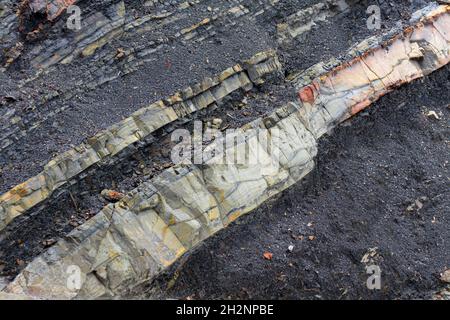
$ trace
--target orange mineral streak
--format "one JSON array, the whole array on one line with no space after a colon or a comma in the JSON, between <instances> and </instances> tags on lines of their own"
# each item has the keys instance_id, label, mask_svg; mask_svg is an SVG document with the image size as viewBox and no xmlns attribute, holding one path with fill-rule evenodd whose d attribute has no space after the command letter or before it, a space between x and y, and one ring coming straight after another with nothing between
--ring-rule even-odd
<instances>
[{"instance_id":1,"label":"orange mineral streak","mask_svg":"<svg viewBox=\"0 0 450 320\"><path fill-rule=\"evenodd\" d=\"M107 196L109 199L117 201L121 200L124 196L122 193L115 191L108 191Z\"/></svg>"},{"instance_id":2,"label":"orange mineral streak","mask_svg":"<svg viewBox=\"0 0 450 320\"><path fill-rule=\"evenodd\" d=\"M25 182L15 187L11 190L11 194L13 195L17 195L21 197L23 197L29 194L29 190L25 187L27 187Z\"/></svg>"}]
</instances>

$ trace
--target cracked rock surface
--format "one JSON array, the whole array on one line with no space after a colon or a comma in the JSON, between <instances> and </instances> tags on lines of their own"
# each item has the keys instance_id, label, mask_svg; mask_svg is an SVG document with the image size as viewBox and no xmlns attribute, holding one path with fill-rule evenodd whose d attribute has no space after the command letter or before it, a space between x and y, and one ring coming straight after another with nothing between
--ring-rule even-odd
<instances>
[{"instance_id":1,"label":"cracked rock surface","mask_svg":"<svg viewBox=\"0 0 450 320\"><path fill-rule=\"evenodd\" d=\"M256 210L261 205L306 177L311 178L316 156L327 137L339 124L358 114L381 97L418 78L428 77L449 62L450 22L448 6L433 4L412 14L417 7L405 1L388 14L382 29L372 33L361 27L342 48L331 30L348 19L360 24L356 14L365 8L366 1L349 1L349 6L342 7L338 1L300 1L293 12L289 1L214 1L205 8L205 1L192 2L145 2L144 10L138 11L138 4L125 1L76 1L85 12L84 29L68 36L63 24L64 8L75 1L53 2L44 7L40 1L24 2L14 18L11 2L1 13L10 20L11 35L0 34L6 40L3 52L2 122L0 162L5 191L0 197L0 261L1 271L16 279L4 287L3 295L49 299L62 298L106 298L127 296L138 286L153 282L155 278L201 243L245 214ZM217 139L203 146L208 155L201 165L185 164L175 165L170 161L171 133L182 127L193 131L193 120L200 120L217 129L238 128L234 134L248 138L225 150L225 154L239 157L246 149L250 158L258 154L258 161L251 165L224 165L217 162L222 156L213 150L225 140ZM67 284L67 271L75 265L82 272L82 288L73 291ZM336 46L317 55L311 54L319 31ZM276 146L269 148L255 136L254 128L264 132ZM407 208L422 210L428 197L422 196ZM105 205L108 198L101 195L112 192L122 195L113 204ZM448 69L444 68L431 84L442 82ZM436 266L447 260L435 251ZM256 29L264 40L248 37ZM151 93L162 84L164 96ZM443 112L429 111L440 122ZM150 295L163 296L156 288L150 288ZM72 78L64 83L57 79L66 74ZM386 296L399 297L398 292L388 290ZM317 235L299 235L313 242ZM81 108L79 102L87 97L91 100ZM186 49L194 58L179 55ZM57 143L61 132L65 138L62 144ZM219 49L227 41L226 51ZM366 296L358 290L352 294Z\"/></svg>"},{"instance_id":2,"label":"cracked rock surface","mask_svg":"<svg viewBox=\"0 0 450 320\"><path fill-rule=\"evenodd\" d=\"M377 102L360 115L321 140L315 169L306 179L233 224L182 259L155 281L138 287L130 296L138 295L142 298L218 299L432 299L435 292L440 292L439 298L448 298L448 284L440 279L450 263L448 226L449 222L449 157L447 138L449 134L450 75L448 66L426 78L400 88ZM382 271L382 290L368 290L366 286L367 275L365 267L368 263L378 264ZM427 117L428 110L434 110L443 117L438 121ZM371 248L376 248L374 257L369 262L362 259ZM424 202L421 208L407 209L417 200ZM273 253L272 261L263 259L263 252Z\"/></svg>"}]
</instances>

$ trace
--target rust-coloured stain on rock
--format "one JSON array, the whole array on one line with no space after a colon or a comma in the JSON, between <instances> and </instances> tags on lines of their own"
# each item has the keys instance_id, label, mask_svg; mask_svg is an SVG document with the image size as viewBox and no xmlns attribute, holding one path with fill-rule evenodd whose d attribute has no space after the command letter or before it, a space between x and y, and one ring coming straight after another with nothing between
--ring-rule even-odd
<instances>
[{"instance_id":1,"label":"rust-coloured stain on rock","mask_svg":"<svg viewBox=\"0 0 450 320\"><path fill-rule=\"evenodd\" d=\"M316 98L315 93L316 91L315 84L311 84L303 88L299 91L299 97L302 102L306 103L313 104Z\"/></svg>"}]
</instances>

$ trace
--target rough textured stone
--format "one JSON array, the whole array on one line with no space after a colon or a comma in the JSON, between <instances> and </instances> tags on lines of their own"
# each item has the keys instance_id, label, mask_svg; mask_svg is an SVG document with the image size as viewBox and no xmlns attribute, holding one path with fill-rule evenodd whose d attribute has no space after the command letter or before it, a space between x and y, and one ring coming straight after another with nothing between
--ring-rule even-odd
<instances>
[{"instance_id":1,"label":"rough textured stone","mask_svg":"<svg viewBox=\"0 0 450 320\"><path fill-rule=\"evenodd\" d=\"M109 206L80 228L69 234L66 240L60 242L30 264L7 289L6 292L28 294L38 298L97 298L119 294L129 286L154 276L172 263L186 251L239 217L252 210L268 198L284 189L308 173L313 167L313 160L316 153L316 141L302 125L295 107L292 112L269 129L260 128L269 131L279 130L284 131L276 143L282 151L282 160L278 159L276 149L270 150L254 136L244 142L245 148L238 144L226 150L225 154L234 154L248 149L259 154L258 165L251 164L229 165L218 163L214 157L207 159L204 166L181 165L170 168L150 181L143 184L120 202ZM83 273L83 287L75 292L66 287L67 270L72 265L78 266ZM101 278L100 283L92 284L92 273Z\"/></svg>"},{"instance_id":2,"label":"rough textured stone","mask_svg":"<svg viewBox=\"0 0 450 320\"><path fill-rule=\"evenodd\" d=\"M449 48L449 28L450 16L448 12L448 7L443 6L428 14L427 18L414 27L407 30L403 34L391 39L386 46L381 46L359 55L337 70L317 76L308 86L303 86L302 79L298 80L301 84L299 90L299 99L302 105L301 111L303 123L318 138L331 129L338 123L357 113L388 92L401 85L423 76L445 65L450 61ZM312 71L320 70L320 66L312 69ZM417 56L418 51L424 56Z\"/></svg>"},{"instance_id":3,"label":"rough textured stone","mask_svg":"<svg viewBox=\"0 0 450 320\"><path fill-rule=\"evenodd\" d=\"M344 1L334 0L330 0L321 2L301 10L287 17L284 22L277 25L277 28L279 40L282 44L289 44L292 39L297 37L310 30L317 22L324 21L333 16L345 10L349 7ZM338 10L334 10L337 6Z\"/></svg>"},{"instance_id":4,"label":"rough textured stone","mask_svg":"<svg viewBox=\"0 0 450 320\"><path fill-rule=\"evenodd\" d=\"M34 13L42 13L47 15L47 20L53 20L59 16L66 8L75 3L78 0L53 0L49 1L39 0L30 0L26 1L33 12Z\"/></svg>"},{"instance_id":5,"label":"rough textured stone","mask_svg":"<svg viewBox=\"0 0 450 320\"><path fill-rule=\"evenodd\" d=\"M156 2L157 8L137 18L133 14L134 10L123 1L106 1L104 10L97 11L94 5L73 0L54 0L50 1L36 0L24 2L23 9L16 15L11 1L5 2L5 10L0 17L0 58L1 68L8 68L18 55L22 54L23 45L20 40L19 21L26 12L42 14L54 24L58 34L42 43L34 44L31 51L26 53L26 58L31 64L34 73L20 85L38 86L41 90L47 78L59 72L61 66L80 65L79 71L75 72L71 84L60 90L47 91L38 99L34 99L33 104L41 105L55 98L62 98L61 107L44 116L48 119L68 108L64 104L75 96L77 92L86 92L127 74L131 74L147 63L154 63L154 55L177 42L203 42L217 33L217 29L234 24L245 18L254 19L266 10L270 10L277 1L269 0L259 0L251 11L241 4L244 0L225 2L218 5L217 12L213 12L210 17L193 22L191 18L187 19L197 4L201 4L204 0L195 0L188 3L181 0ZM11 110L15 117L5 118L0 127L0 149L5 149L40 126L45 121L35 105L24 113L17 110ZM67 7L74 2L82 8L82 29L74 33L59 32L66 29L64 19L59 19ZM164 36L150 37L151 41L145 38L136 42L135 35L153 34ZM36 36L43 33L40 26L35 29ZM127 43L127 48L117 47L118 43ZM186 27L184 20L193 24ZM87 62L90 58L96 62L91 63ZM113 41L117 42L111 47Z\"/></svg>"},{"instance_id":6,"label":"rough textured stone","mask_svg":"<svg viewBox=\"0 0 450 320\"><path fill-rule=\"evenodd\" d=\"M190 114L209 107L220 100L239 89L247 90L249 85L263 83L266 76L279 72L281 66L274 51L269 51L262 53L246 62L244 68L238 65L225 71L212 79L209 78L183 91L191 93L182 98L183 93L179 92L163 101L156 102L135 112L129 117L93 137L89 138L87 142L72 149L58 156L45 165L43 172L0 196L0 231L15 218L46 199L56 190L60 188L70 180L92 166L107 158L113 157L129 146L148 137L154 131Z\"/></svg>"},{"instance_id":7,"label":"rough textured stone","mask_svg":"<svg viewBox=\"0 0 450 320\"><path fill-rule=\"evenodd\" d=\"M347 63L342 64L329 73L313 75L323 69L324 64L293 80L299 85L299 101L291 103L267 116L242 127L236 135L247 135L247 139L226 149L223 154L237 156L248 149L247 158L258 156L256 164L221 164L222 153L205 159L204 164L197 166L190 164L178 165L168 169L152 179L143 183L119 203L105 207L101 212L35 260L6 288L6 293L41 298L96 298L116 296L140 282L149 280L198 243L299 180L312 170L317 149L317 139L331 128L368 105L393 87L422 76L448 63L450 55L448 44L450 25L448 7L443 6L431 12L419 23L405 32L403 37L394 37L386 44L367 47L365 52ZM250 80L256 83L260 76L277 64L267 53L253 58L258 64L246 69ZM211 79L169 100L168 104L179 104L179 96L198 95L219 85ZM81 269L82 289L72 290L67 285L67 269L74 265ZM271 148L254 136L254 128L269 132L276 148ZM10 197L20 197L21 192L40 190L40 181L33 181L27 190L17 189ZM423 59L412 53L418 48L410 43L417 43L424 55ZM206 152L223 141L219 139L207 147ZM208 103L210 96L202 97L199 106ZM222 77L226 81L235 77L230 74ZM313 82L304 87L306 78L311 78ZM234 81L226 86L233 88Z\"/></svg>"}]
</instances>

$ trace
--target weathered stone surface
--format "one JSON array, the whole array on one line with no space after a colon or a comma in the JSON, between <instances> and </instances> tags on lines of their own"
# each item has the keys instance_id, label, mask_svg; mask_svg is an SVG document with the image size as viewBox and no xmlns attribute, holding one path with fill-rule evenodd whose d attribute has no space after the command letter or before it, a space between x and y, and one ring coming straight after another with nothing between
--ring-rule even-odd
<instances>
[{"instance_id":1,"label":"weathered stone surface","mask_svg":"<svg viewBox=\"0 0 450 320\"><path fill-rule=\"evenodd\" d=\"M0 292L0 300L11 301L28 300L33 300L28 296L24 295L10 294L2 292Z\"/></svg>"},{"instance_id":2,"label":"weathered stone surface","mask_svg":"<svg viewBox=\"0 0 450 320\"><path fill-rule=\"evenodd\" d=\"M8 283L8 280L4 277L0 277L0 292L5 288Z\"/></svg>"},{"instance_id":3,"label":"weathered stone surface","mask_svg":"<svg viewBox=\"0 0 450 320\"><path fill-rule=\"evenodd\" d=\"M391 39L387 45L378 47L357 56L344 65L328 73L321 74L309 84L304 87L302 79L298 79L300 85L298 95L302 106L301 111L303 123L318 138L339 123L370 105L374 101L397 87L427 74L447 64L450 60L449 46L450 20L449 7L442 6L425 16L414 28L407 29L403 34ZM311 71L320 71L320 65Z\"/></svg>"},{"instance_id":4,"label":"weathered stone surface","mask_svg":"<svg viewBox=\"0 0 450 320\"><path fill-rule=\"evenodd\" d=\"M450 283L450 269L446 270L440 275L441 282L442 281L448 283Z\"/></svg>"},{"instance_id":5,"label":"weathered stone surface","mask_svg":"<svg viewBox=\"0 0 450 320\"><path fill-rule=\"evenodd\" d=\"M289 44L293 38L295 38L308 31L318 22L323 21L348 9L349 5L345 1L333 0L328 0L313 5L297 12L287 17L284 22L277 25L277 28L279 40L282 44Z\"/></svg>"},{"instance_id":6,"label":"weathered stone surface","mask_svg":"<svg viewBox=\"0 0 450 320\"><path fill-rule=\"evenodd\" d=\"M42 105L55 98L59 98L63 101L68 101L80 92L86 92L127 74L133 73L145 64L154 63L154 56L175 43L202 42L216 35L217 30L224 26L233 25L245 18L253 19L267 10L274 10L273 6L279 1L267 0L258 1L251 11L241 4L244 0L220 3L215 11L207 17L186 26L184 20L191 15L192 8L202 4L203 0L186 2L182 0L168 1L159 1L154 4L156 10L146 10L147 14L136 17L132 8L123 1L107 1L104 10L97 11L85 2L77 2L73 0L56 0L50 1L37 0L23 2L29 12L28 2L34 12L45 15L47 19L56 23L54 28L58 34L42 43L34 44L31 51L26 53L26 60L30 62L34 73L19 84L43 89L46 80L59 72L59 65L71 68L71 64L76 66L70 84L59 90L46 91L41 97L32 102L33 106L25 114L19 110L12 110L14 117L5 119L0 127L0 150L4 149L16 142L41 125L45 120L53 117L67 108L61 101L61 107L46 114L43 119L38 107L33 104ZM7 68L15 60L11 58L11 54L22 53L16 47L21 45L18 27L20 17L12 10L13 5L8 1L5 5L4 19L0 16L0 52L0 67ZM74 2L82 8L82 29L75 32L59 32L65 29L65 21L58 19L67 7ZM141 41L136 41L136 35L153 34L160 35L148 41L143 35ZM127 48L117 47L118 43L127 43Z\"/></svg>"},{"instance_id":7,"label":"weathered stone surface","mask_svg":"<svg viewBox=\"0 0 450 320\"><path fill-rule=\"evenodd\" d=\"M101 193L102 197L104 197L107 201L114 202L120 201L124 196L123 194L117 191L113 190L104 189Z\"/></svg>"},{"instance_id":8,"label":"weathered stone surface","mask_svg":"<svg viewBox=\"0 0 450 320\"><path fill-rule=\"evenodd\" d=\"M28 5L31 9L33 13L37 13L46 14L48 20L53 20L59 16L67 7L76 2L76 0L49 0L51 1L43 0L27 0L23 5Z\"/></svg>"},{"instance_id":9,"label":"weathered stone surface","mask_svg":"<svg viewBox=\"0 0 450 320\"><path fill-rule=\"evenodd\" d=\"M317 139L331 128L368 105L374 100L389 91L392 86L408 82L448 63L450 55L447 36L450 30L449 8L444 6L428 13L422 21L405 32L404 37L395 37L384 46L390 48L389 53L379 44L348 63L342 64L329 73L312 75L323 70L324 64L295 79L299 85L299 102L293 102L267 116L242 127L236 136L247 135L247 139L225 149L224 154L237 157L247 150L246 160L256 157L258 161L245 164L220 163L223 153L206 158L204 164L198 166L185 164L168 169L149 181L143 183L119 203L105 207L100 213L32 262L6 289L7 293L29 296L35 298L92 298L109 297L120 294L137 283L151 279L193 246L299 180L312 170L317 149ZM179 96L192 96L218 85L211 79L170 99L169 105L179 103ZM66 271L74 265L81 270L81 288L72 289L66 284L70 275ZM250 72L248 78L257 81L257 76L276 62L268 62L267 56L254 58L264 64ZM275 143L270 147L254 135L254 128L266 131ZM219 139L207 147L206 151L213 149L223 141ZM30 189L39 190L39 181L35 181ZM417 46L410 43L417 43L424 57L417 56ZM312 77L312 83L304 86L305 77ZM222 77L225 81L234 77L231 73ZM13 196L17 196L22 191L18 188Z\"/></svg>"},{"instance_id":10,"label":"weathered stone surface","mask_svg":"<svg viewBox=\"0 0 450 320\"><path fill-rule=\"evenodd\" d=\"M244 214L252 210L268 198L291 185L312 170L317 149L315 138L302 126L296 108L284 108L282 118L274 114L271 118L278 118L278 122L269 128L265 128L263 119L253 125L270 132L270 136L277 136L275 143L279 148L269 148L253 134L249 134L249 139L226 149L223 154L232 155L250 150L250 158L258 153L257 164L223 164L216 158L224 155L217 155L206 160L204 166L180 165L170 168L148 182L144 183L119 203L108 206L88 222L68 235L66 239L60 242L30 264L5 290L10 293L30 295L37 298L96 298L118 295L132 285L156 275L164 268L171 264L186 251ZM78 290L70 290L66 284L68 277L67 270L75 264L82 273L82 287ZM279 136L275 131L283 131ZM278 150L282 156L278 159Z\"/></svg>"},{"instance_id":11,"label":"weathered stone surface","mask_svg":"<svg viewBox=\"0 0 450 320\"><path fill-rule=\"evenodd\" d=\"M56 190L90 167L106 158L115 156L130 145L144 139L156 130L176 120L203 109L207 108L237 90L246 90L255 83L259 84L263 83L266 76L277 73L282 68L274 51L260 53L257 58L246 61L244 69L239 65L225 71L212 79L208 78L202 82L174 95L163 101L156 102L135 112L129 117L93 137L89 138L87 142L58 156L45 165L43 172L0 196L0 231L15 218L46 199Z\"/></svg>"},{"instance_id":12,"label":"weathered stone surface","mask_svg":"<svg viewBox=\"0 0 450 320\"><path fill-rule=\"evenodd\" d=\"M13 6L13 1L11 0L9 1L3 1L0 4L0 71L4 72L4 68L10 65L14 60L14 56L9 53L12 53L17 44L21 43L19 40L19 32L17 31L19 23L18 18L14 11Z\"/></svg>"}]
</instances>

